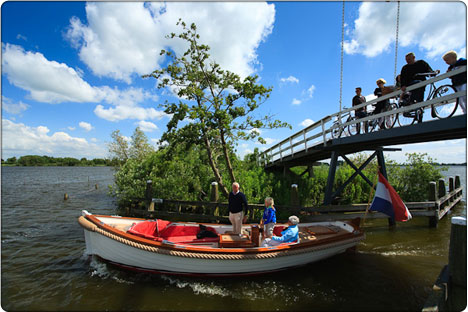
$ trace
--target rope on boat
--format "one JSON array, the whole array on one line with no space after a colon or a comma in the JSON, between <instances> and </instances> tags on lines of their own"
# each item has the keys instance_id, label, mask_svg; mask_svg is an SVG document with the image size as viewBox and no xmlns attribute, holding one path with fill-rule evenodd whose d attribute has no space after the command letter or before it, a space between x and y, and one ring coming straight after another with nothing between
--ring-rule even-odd
<instances>
[{"instance_id":1,"label":"rope on boat","mask_svg":"<svg viewBox=\"0 0 468 312\"><path fill-rule=\"evenodd\" d=\"M326 246L315 246L307 248L269 252L250 254L215 254L199 252L188 252L155 247L135 242L111 233L100 228L82 216L78 220L79 224L87 230L95 232L129 246L150 252L173 256L217 260L234 260L257 259L275 258L278 257L295 255L330 248L345 243L342 241L335 243L329 244ZM357 238L353 238L344 242L348 243L350 243L358 240Z\"/></svg>"}]
</instances>

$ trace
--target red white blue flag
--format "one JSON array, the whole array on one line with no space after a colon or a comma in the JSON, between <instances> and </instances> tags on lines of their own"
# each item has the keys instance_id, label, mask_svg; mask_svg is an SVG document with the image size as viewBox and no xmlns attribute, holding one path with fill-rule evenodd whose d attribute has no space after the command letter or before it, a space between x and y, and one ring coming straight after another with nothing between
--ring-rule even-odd
<instances>
[{"instance_id":1,"label":"red white blue flag","mask_svg":"<svg viewBox=\"0 0 468 312\"><path fill-rule=\"evenodd\" d=\"M377 186L375 195L369 210L381 212L389 216L393 219L397 221L409 221L412 217L408 209L394 189L379 171L378 185Z\"/></svg>"}]
</instances>

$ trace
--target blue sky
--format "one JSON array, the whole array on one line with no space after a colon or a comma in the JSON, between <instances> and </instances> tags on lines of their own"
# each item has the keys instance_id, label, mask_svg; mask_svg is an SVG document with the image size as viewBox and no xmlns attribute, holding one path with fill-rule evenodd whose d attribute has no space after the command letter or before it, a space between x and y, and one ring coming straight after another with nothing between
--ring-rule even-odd
<instances>
[{"instance_id":1,"label":"blue sky","mask_svg":"<svg viewBox=\"0 0 468 312\"><path fill-rule=\"evenodd\" d=\"M157 105L167 99L175 100L170 91L157 90L155 80L140 78L163 64L158 51L168 47L181 54L185 47L178 41L164 39L165 34L180 31L175 22L180 18L188 23L196 22L202 40L211 47L211 57L224 68L243 76L257 74L262 85L274 87L270 99L259 109L258 114L270 114L292 125L293 129L260 130L268 145L241 141L236 150L242 156L256 148L266 149L311 123L339 110L342 2L182 2L172 3L150 2L5 2L2 6L2 159L29 154L94 158L108 157L107 145L111 140L111 132L118 129L129 138L138 125L155 145L159 141L169 119ZM392 85L395 65L395 48L396 2L345 2L345 19L342 106L350 107L355 87L362 86L364 95L371 95L376 86L375 81L383 76ZM397 71L405 64L404 55L412 50L418 59L424 59L434 68L445 72L447 68L441 57L446 51L454 49L461 57L466 57L466 6L461 2L403 2L400 9L400 26ZM424 152L439 162L466 162L466 140L453 140L433 143L399 146L403 151L387 154L392 160L405 161L405 153Z\"/></svg>"}]
</instances>

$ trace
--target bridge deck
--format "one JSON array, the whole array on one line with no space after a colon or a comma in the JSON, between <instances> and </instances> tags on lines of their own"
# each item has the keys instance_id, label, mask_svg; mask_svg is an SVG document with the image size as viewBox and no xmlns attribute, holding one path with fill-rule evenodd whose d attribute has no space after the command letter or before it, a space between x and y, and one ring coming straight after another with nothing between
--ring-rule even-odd
<instances>
[{"instance_id":1,"label":"bridge deck","mask_svg":"<svg viewBox=\"0 0 468 312\"><path fill-rule=\"evenodd\" d=\"M338 151L343 154L349 154L367 150L374 150L378 147L414 143L466 138L467 134L467 119L465 114L445 119L435 120L409 126L395 128L383 130L366 134L362 134L335 139L331 139L323 143L310 147L306 150L301 150L274 160L265 165L266 168L271 168L288 166L289 167L307 165L317 161L330 159L332 151Z\"/></svg>"}]
</instances>

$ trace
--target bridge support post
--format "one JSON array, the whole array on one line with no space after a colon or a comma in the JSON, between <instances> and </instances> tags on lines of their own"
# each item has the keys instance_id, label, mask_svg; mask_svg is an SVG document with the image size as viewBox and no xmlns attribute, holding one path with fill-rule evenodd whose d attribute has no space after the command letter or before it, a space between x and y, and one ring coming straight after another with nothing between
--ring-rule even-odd
<instances>
[{"instance_id":1,"label":"bridge support post","mask_svg":"<svg viewBox=\"0 0 468 312\"><path fill-rule=\"evenodd\" d=\"M328 175L327 184L325 192L324 205L330 205L332 201L332 194L334 181L336 170L338 156L339 156L337 151L332 151L331 155L329 171Z\"/></svg>"}]
</instances>

